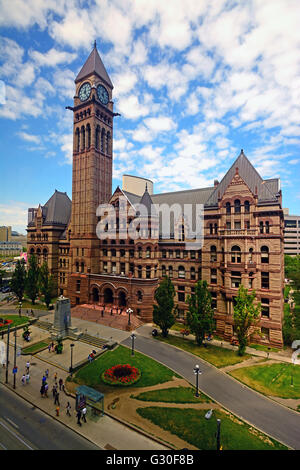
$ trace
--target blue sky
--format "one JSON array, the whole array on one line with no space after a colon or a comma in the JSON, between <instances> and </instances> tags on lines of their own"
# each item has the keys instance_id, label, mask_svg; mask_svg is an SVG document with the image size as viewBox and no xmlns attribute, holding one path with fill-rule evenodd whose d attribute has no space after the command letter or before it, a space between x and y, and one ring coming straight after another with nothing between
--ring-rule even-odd
<instances>
[{"instance_id":1,"label":"blue sky","mask_svg":"<svg viewBox=\"0 0 300 470\"><path fill-rule=\"evenodd\" d=\"M71 198L72 146L72 114L64 106L72 106L75 77L90 53L95 39L101 57L113 83L114 110L122 115L114 121L114 169L113 189L120 183L125 172L153 179L156 192L211 186L215 178L220 180L242 149L263 178L280 177L284 204L291 212L300 214L300 158L299 154L300 132L300 0L248 0L240 1L210 0L174 0L166 2L159 0L26 0L0 0L0 143L1 147L0 192L0 225L12 225L13 229L25 232L28 208L44 204L56 189L67 192Z\"/></svg>"}]
</instances>

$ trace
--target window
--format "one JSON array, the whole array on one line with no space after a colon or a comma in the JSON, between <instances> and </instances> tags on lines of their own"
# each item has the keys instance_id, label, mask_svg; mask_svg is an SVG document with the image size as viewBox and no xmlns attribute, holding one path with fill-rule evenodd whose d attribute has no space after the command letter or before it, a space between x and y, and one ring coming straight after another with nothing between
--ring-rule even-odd
<instances>
[{"instance_id":1,"label":"window","mask_svg":"<svg viewBox=\"0 0 300 470\"><path fill-rule=\"evenodd\" d=\"M267 220L265 225L266 231L266 233L270 233L270 230L269 223Z\"/></svg>"},{"instance_id":2,"label":"window","mask_svg":"<svg viewBox=\"0 0 300 470\"><path fill-rule=\"evenodd\" d=\"M241 251L239 246L236 245L232 247L231 252L231 262L234 263L241 263Z\"/></svg>"},{"instance_id":3,"label":"window","mask_svg":"<svg viewBox=\"0 0 300 470\"><path fill-rule=\"evenodd\" d=\"M178 278L185 279L185 270L184 266L179 266L178 271Z\"/></svg>"},{"instance_id":4,"label":"window","mask_svg":"<svg viewBox=\"0 0 300 470\"><path fill-rule=\"evenodd\" d=\"M264 231L264 228L262 220L259 225L260 229L260 230L261 235Z\"/></svg>"},{"instance_id":5,"label":"window","mask_svg":"<svg viewBox=\"0 0 300 470\"><path fill-rule=\"evenodd\" d=\"M140 247L138 247L138 258L142 258L142 248Z\"/></svg>"},{"instance_id":6,"label":"window","mask_svg":"<svg viewBox=\"0 0 300 470\"><path fill-rule=\"evenodd\" d=\"M217 234L218 232L218 225L216 222L214 225L214 233Z\"/></svg>"},{"instance_id":7,"label":"window","mask_svg":"<svg viewBox=\"0 0 300 470\"><path fill-rule=\"evenodd\" d=\"M226 228L227 230L231 230L231 222L226 222Z\"/></svg>"},{"instance_id":8,"label":"window","mask_svg":"<svg viewBox=\"0 0 300 470\"><path fill-rule=\"evenodd\" d=\"M239 198L238 200L237 198L234 202L234 212L236 213L240 213L241 211L241 206Z\"/></svg>"},{"instance_id":9,"label":"window","mask_svg":"<svg viewBox=\"0 0 300 470\"><path fill-rule=\"evenodd\" d=\"M80 280L76 280L76 293L80 293L80 285L81 281Z\"/></svg>"},{"instance_id":10,"label":"window","mask_svg":"<svg viewBox=\"0 0 300 470\"><path fill-rule=\"evenodd\" d=\"M234 224L234 229L236 230L240 230L241 228L241 222L239 221L235 221Z\"/></svg>"},{"instance_id":11,"label":"window","mask_svg":"<svg viewBox=\"0 0 300 470\"><path fill-rule=\"evenodd\" d=\"M191 280L196 280L196 276L195 269L196 268L192 267L191 266L190 275Z\"/></svg>"},{"instance_id":12,"label":"window","mask_svg":"<svg viewBox=\"0 0 300 470\"><path fill-rule=\"evenodd\" d=\"M173 251L171 250L169 250L169 258L173 258Z\"/></svg>"},{"instance_id":13,"label":"window","mask_svg":"<svg viewBox=\"0 0 300 470\"><path fill-rule=\"evenodd\" d=\"M253 287L253 280L254 282L253 276L253 272L250 272L249 275L249 289L252 289Z\"/></svg>"},{"instance_id":14,"label":"window","mask_svg":"<svg viewBox=\"0 0 300 470\"><path fill-rule=\"evenodd\" d=\"M261 272L261 288L265 289L269 289L269 272Z\"/></svg>"},{"instance_id":15,"label":"window","mask_svg":"<svg viewBox=\"0 0 300 470\"><path fill-rule=\"evenodd\" d=\"M269 340L269 329L264 327L261 328L262 339L265 340Z\"/></svg>"},{"instance_id":16,"label":"window","mask_svg":"<svg viewBox=\"0 0 300 470\"><path fill-rule=\"evenodd\" d=\"M248 220L246 221L245 222L245 229L248 229L246 230L250 229L250 221Z\"/></svg>"},{"instance_id":17,"label":"window","mask_svg":"<svg viewBox=\"0 0 300 470\"><path fill-rule=\"evenodd\" d=\"M215 292L211 292L211 307L214 309L218 308L217 307L217 293Z\"/></svg>"},{"instance_id":18,"label":"window","mask_svg":"<svg viewBox=\"0 0 300 470\"><path fill-rule=\"evenodd\" d=\"M111 251L111 256L115 257L116 255L116 251L117 250L113 249Z\"/></svg>"},{"instance_id":19,"label":"window","mask_svg":"<svg viewBox=\"0 0 300 470\"><path fill-rule=\"evenodd\" d=\"M163 265L161 269L162 269L162 275L163 277L166 276L166 267Z\"/></svg>"},{"instance_id":20,"label":"window","mask_svg":"<svg viewBox=\"0 0 300 470\"><path fill-rule=\"evenodd\" d=\"M213 268L212 270L211 268L211 284L217 284L217 269Z\"/></svg>"},{"instance_id":21,"label":"window","mask_svg":"<svg viewBox=\"0 0 300 470\"><path fill-rule=\"evenodd\" d=\"M162 258L166 258L166 250L162 250Z\"/></svg>"},{"instance_id":22,"label":"window","mask_svg":"<svg viewBox=\"0 0 300 470\"><path fill-rule=\"evenodd\" d=\"M125 263L120 263L120 271L123 276L125 273L125 268L126 270Z\"/></svg>"},{"instance_id":23,"label":"window","mask_svg":"<svg viewBox=\"0 0 300 470\"><path fill-rule=\"evenodd\" d=\"M234 288L238 288L241 283L241 274L240 272L236 272L232 271L231 274L231 287Z\"/></svg>"},{"instance_id":24,"label":"window","mask_svg":"<svg viewBox=\"0 0 300 470\"><path fill-rule=\"evenodd\" d=\"M249 201L245 201L244 205L245 213L249 213L250 211L250 205Z\"/></svg>"},{"instance_id":25,"label":"window","mask_svg":"<svg viewBox=\"0 0 300 470\"><path fill-rule=\"evenodd\" d=\"M116 274L116 264L114 261L111 266L112 266L112 274Z\"/></svg>"},{"instance_id":26,"label":"window","mask_svg":"<svg viewBox=\"0 0 300 470\"><path fill-rule=\"evenodd\" d=\"M150 279L151 277L151 268L150 266L146 266L146 279Z\"/></svg>"},{"instance_id":27,"label":"window","mask_svg":"<svg viewBox=\"0 0 300 470\"><path fill-rule=\"evenodd\" d=\"M126 250L122 249L120 251L120 257L125 257L125 251Z\"/></svg>"},{"instance_id":28,"label":"window","mask_svg":"<svg viewBox=\"0 0 300 470\"><path fill-rule=\"evenodd\" d=\"M108 271L108 269L107 262L104 262L103 265L103 270L106 274Z\"/></svg>"},{"instance_id":29,"label":"window","mask_svg":"<svg viewBox=\"0 0 300 470\"><path fill-rule=\"evenodd\" d=\"M150 258L151 256L151 249L152 248L148 247L146 249L146 258Z\"/></svg>"},{"instance_id":30,"label":"window","mask_svg":"<svg viewBox=\"0 0 300 470\"><path fill-rule=\"evenodd\" d=\"M180 258L180 250L176 250L175 254L176 256L176 258Z\"/></svg>"},{"instance_id":31,"label":"window","mask_svg":"<svg viewBox=\"0 0 300 470\"><path fill-rule=\"evenodd\" d=\"M261 300L261 314L264 318L265 317L269 318L270 313L269 306L269 299L263 298Z\"/></svg>"},{"instance_id":32,"label":"window","mask_svg":"<svg viewBox=\"0 0 300 470\"><path fill-rule=\"evenodd\" d=\"M183 302L185 302L185 287L183 286L178 286L178 301Z\"/></svg>"},{"instance_id":33,"label":"window","mask_svg":"<svg viewBox=\"0 0 300 470\"><path fill-rule=\"evenodd\" d=\"M231 206L230 202L227 202L226 205L226 214L230 214L231 212Z\"/></svg>"},{"instance_id":34,"label":"window","mask_svg":"<svg viewBox=\"0 0 300 470\"><path fill-rule=\"evenodd\" d=\"M212 262L216 262L217 260L217 251L216 246L212 245L210 249L210 261Z\"/></svg>"},{"instance_id":35,"label":"window","mask_svg":"<svg viewBox=\"0 0 300 470\"><path fill-rule=\"evenodd\" d=\"M169 278L173 278L173 267L171 266L169 266Z\"/></svg>"},{"instance_id":36,"label":"window","mask_svg":"<svg viewBox=\"0 0 300 470\"><path fill-rule=\"evenodd\" d=\"M140 303L141 301L142 303L143 297L142 291L138 290L140 291L137 291L137 299Z\"/></svg>"},{"instance_id":37,"label":"window","mask_svg":"<svg viewBox=\"0 0 300 470\"><path fill-rule=\"evenodd\" d=\"M213 224L209 224L209 233L212 234L213 234Z\"/></svg>"},{"instance_id":38,"label":"window","mask_svg":"<svg viewBox=\"0 0 300 470\"><path fill-rule=\"evenodd\" d=\"M262 246L261 249L261 263L267 263L265 264L269 263L269 250L267 246Z\"/></svg>"},{"instance_id":39,"label":"window","mask_svg":"<svg viewBox=\"0 0 300 470\"><path fill-rule=\"evenodd\" d=\"M190 253L190 257L191 259L195 259L196 257L195 251L193 250L191 250Z\"/></svg>"},{"instance_id":40,"label":"window","mask_svg":"<svg viewBox=\"0 0 300 470\"><path fill-rule=\"evenodd\" d=\"M140 264L138 267L138 278L142 278L142 267Z\"/></svg>"}]
</instances>

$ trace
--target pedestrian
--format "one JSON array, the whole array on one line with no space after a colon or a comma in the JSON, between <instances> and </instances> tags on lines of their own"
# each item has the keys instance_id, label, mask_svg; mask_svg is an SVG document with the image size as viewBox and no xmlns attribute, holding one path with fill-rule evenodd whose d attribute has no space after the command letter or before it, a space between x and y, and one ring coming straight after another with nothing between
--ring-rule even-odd
<instances>
[{"instance_id":1,"label":"pedestrian","mask_svg":"<svg viewBox=\"0 0 300 470\"><path fill-rule=\"evenodd\" d=\"M69 416L71 416L70 409L71 411L71 406L68 400L66 408L66 414Z\"/></svg>"},{"instance_id":2,"label":"pedestrian","mask_svg":"<svg viewBox=\"0 0 300 470\"><path fill-rule=\"evenodd\" d=\"M85 406L82 410L82 419L86 424L87 420L86 422L86 416L87 410Z\"/></svg>"},{"instance_id":3,"label":"pedestrian","mask_svg":"<svg viewBox=\"0 0 300 470\"><path fill-rule=\"evenodd\" d=\"M47 379L45 375L43 375L42 380L42 384L45 384Z\"/></svg>"},{"instance_id":4,"label":"pedestrian","mask_svg":"<svg viewBox=\"0 0 300 470\"><path fill-rule=\"evenodd\" d=\"M63 381L60 377L59 382L59 389L61 392L62 389Z\"/></svg>"},{"instance_id":5,"label":"pedestrian","mask_svg":"<svg viewBox=\"0 0 300 470\"><path fill-rule=\"evenodd\" d=\"M26 379L26 377L24 373L21 379L23 385L25 385Z\"/></svg>"},{"instance_id":6,"label":"pedestrian","mask_svg":"<svg viewBox=\"0 0 300 470\"><path fill-rule=\"evenodd\" d=\"M52 340L51 347L52 353L54 350L54 343Z\"/></svg>"},{"instance_id":7,"label":"pedestrian","mask_svg":"<svg viewBox=\"0 0 300 470\"><path fill-rule=\"evenodd\" d=\"M77 420L77 424L81 426L82 425L80 421L81 416L81 412L79 409L76 414Z\"/></svg>"},{"instance_id":8,"label":"pedestrian","mask_svg":"<svg viewBox=\"0 0 300 470\"><path fill-rule=\"evenodd\" d=\"M54 375L54 381L57 382L57 372L55 372Z\"/></svg>"},{"instance_id":9,"label":"pedestrian","mask_svg":"<svg viewBox=\"0 0 300 470\"><path fill-rule=\"evenodd\" d=\"M47 369L46 368L45 375L47 379L49 375L49 370Z\"/></svg>"},{"instance_id":10,"label":"pedestrian","mask_svg":"<svg viewBox=\"0 0 300 470\"><path fill-rule=\"evenodd\" d=\"M41 397L43 398L45 393L45 387L44 383L43 383L40 390Z\"/></svg>"},{"instance_id":11,"label":"pedestrian","mask_svg":"<svg viewBox=\"0 0 300 470\"><path fill-rule=\"evenodd\" d=\"M54 384L52 389L53 397L54 399L57 391L57 387L56 384Z\"/></svg>"},{"instance_id":12,"label":"pedestrian","mask_svg":"<svg viewBox=\"0 0 300 470\"><path fill-rule=\"evenodd\" d=\"M26 384L28 384L30 379L30 375L28 372L25 377L26 379Z\"/></svg>"},{"instance_id":13,"label":"pedestrian","mask_svg":"<svg viewBox=\"0 0 300 470\"><path fill-rule=\"evenodd\" d=\"M26 363L26 372L29 373L30 363L28 360Z\"/></svg>"},{"instance_id":14,"label":"pedestrian","mask_svg":"<svg viewBox=\"0 0 300 470\"><path fill-rule=\"evenodd\" d=\"M59 416L59 411L60 409L59 404L56 408L56 416Z\"/></svg>"},{"instance_id":15,"label":"pedestrian","mask_svg":"<svg viewBox=\"0 0 300 470\"><path fill-rule=\"evenodd\" d=\"M51 343L49 343L48 348L49 354L51 351Z\"/></svg>"},{"instance_id":16,"label":"pedestrian","mask_svg":"<svg viewBox=\"0 0 300 470\"><path fill-rule=\"evenodd\" d=\"M60 402L59 404L59 394L57 391L54 398L54 404L57 404L59 407Z\"/></svg>"},{"instance_id":17,"label":"pedestrian","mask_svg":"<svg viewBox=\"0 0 300 470\"><path fill-rule=\"evenodd\" d=\"M49 398L48 397L48 386L47 381L44 385L44 391L45 397Z\"/></svg>"}]
</instances>

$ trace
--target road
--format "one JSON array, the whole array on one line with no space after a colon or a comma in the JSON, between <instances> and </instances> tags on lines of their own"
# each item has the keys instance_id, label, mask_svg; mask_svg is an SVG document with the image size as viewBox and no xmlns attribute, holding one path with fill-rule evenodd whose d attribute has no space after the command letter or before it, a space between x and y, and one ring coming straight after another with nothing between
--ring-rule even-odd
<instances>
[{"instance_id":1,"label":"road","mask_svg":"<svg viewBox=\"0 0 300 470\"><path fill-rule=\"evenodd\" d=\"M54 419L45 414L30 404L8 389L2 384L0 384L0 450L102 450L98 447L84 438Z\"/></svg>"},{"instance_id":2,"label":"road","mask_svg":"<svg viewBox=\"0 0 300 470\"><path fill-rule=\"evenodd\" d=\"M292 448L300 450L300 414L280 405L258 393L244 386L232 378L206 362L186 352L173 347L156 340L137 334L135 342L135 349L162 363L187 379L190 383L195 384L195 377L193 369L198 363L203 374L199 376L199 387L202 391L234 414L240 417L257 428ZM131 348L131 339L129 338L121 343Z\"/></svg>"}]
</instances>

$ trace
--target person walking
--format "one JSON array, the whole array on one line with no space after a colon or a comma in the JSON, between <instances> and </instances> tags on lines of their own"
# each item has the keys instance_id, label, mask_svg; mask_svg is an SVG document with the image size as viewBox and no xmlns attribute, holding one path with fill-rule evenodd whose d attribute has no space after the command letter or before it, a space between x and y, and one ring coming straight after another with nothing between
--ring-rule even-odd
<instances>
[{"instance_id":1,"label":"person walking","mask_svg":"<svg viewBox=\"0 0 300 470\"><path fill-rule=\"evenodd\" d=\"M40 393L42 398L44 398L45 390L45 384L43 383L40 389Z\"/></svg>"},{"instance_id":2,"label":"person walking","mask_svg":"<svg viewBox=\"0 0 300 470\"><path fill-rule=\"evenodd\" d=\"M82 419L86 424L87 420L86 422L86 416L87 410L85 406L82 410Z\"/></svg>"},{"instance_id":3,"label":"person walking","mask_svg":"<svg viewBox=\"0 0 300 470\"><path fill-rule=\"evenodd\" d=\"M49 354L51 351L51 343L49 343L48 348Z\"/></svg>"},{"instance_id":4,"label":"person walking","mask_svg":"<svg viewBox=\"0 0 300 470\"><path fill-rule=\"evenodd\" d=\"M57 382L57 372L55 372L54 375L54 381Z\"/></svg>"},{"instance_id":5,"label":"person walking","mask_svg":"<svg viewBox=\"0 0 300 470\"><path fill-rule=\"evenodd\" d=\"M24 373L21 379L22 385L25 385L26 381L26 377Z\"/></svg>"},{"instance_id":6,"label":"person walking","mask_svg":"<svg viewBox=\"0 0 300 470\"><path fill-rule=\"evenodd\" d=\"M28 372L25 377L26 381L26 384L29 384L30 376L30 375Z\"/></svg>"},{"instance_id":7,"label":"person walking","mask_svg":"<svg viewBox=\"0 0 300 470\"><path fill-rule=\"evenodd\" d=\"M66 408L66 414L69 416L71 416L70 409L71 411L71 406L68 400Z\"/></svg>"},{"instance_id":8,"label":"person walking","mask_svg":"<svg viewBox=\"0 0 300 470\"><path fill-rule=\"evenodd\" d=\"M46 378L50 377L49 376L49 371L50 370L46 369L45 374Z\"/></svg>"},{"instance_id":9,"label":"person walking","mask_svg":"<svg viewBox=\"0 0 300 470\"><path fill-rule=\"evenodd\" d=\"M81 412L79 409L76 414L77 420L77 424L81 426L82 426L80 419L81 417Z\"/></svg>"},{"instance_id":10,"label":"person walking","mask_svg":"<svg viewBox=\"0 0 300 470\"><path fill-rule=\"evenodd\" d=\"M62 389L63 381L60 377L59 382L59 389L61 392Z\"/></svg>"},{"instance_id":11,"label":"person walking","mask_svg":"<svg viewBox=\"0 0 300 470\"><path fill-rule=\"evenodd\" d=\"M43 375L42 380L42 384L45 384L47 379L45 375Z\"/></svg>"},{"instance_id":12,"label":"person walking","mask_svg":"<svg viewBox=\"0 0 300 470\"><path fill-rule=\"evenodd\" d=\"M26 363L26 372L29 373L30 363L28 360Z\"/></svg>"},{"instance_id":13,"label":"person walking","mask_svg":"<svg viewBox=\"0 0 300 470\"><path fill-rule=\"evenodd\" d=\"M57 387L55 383L52 388L53 398L55 398L55 395L57 391Z\"/></svg>"},{"instance_id":14,"label":"person walking","mask_svg":"<svg viewBox=\"0 0 300 470\"><path fill-rule=\"evenodd\" d=\"M59 406L60 405L59 400L59 394L60 393L56 392L54 400L54 404L57 404Z\"/></svg>"},{"instance_id":15,"label":"person walking","mask_svg":"<svg viewBox=\"0 0 300 470\"><path fill-rule=\"evenodd\" d=\"M59 413L60 409L59 404L56 408L56 416L59 416Z\"/></svg>"},{"instance_id":16,"label":"person walking","mask_svg":"<svg viewBox=\"0 0 300 470\"><path fill-rule=\"evenodd\" d=\"M47 381L44 385L44 393L45 397L49 398L48 397L48 386Z\"/></svg>"}]
</instances>

